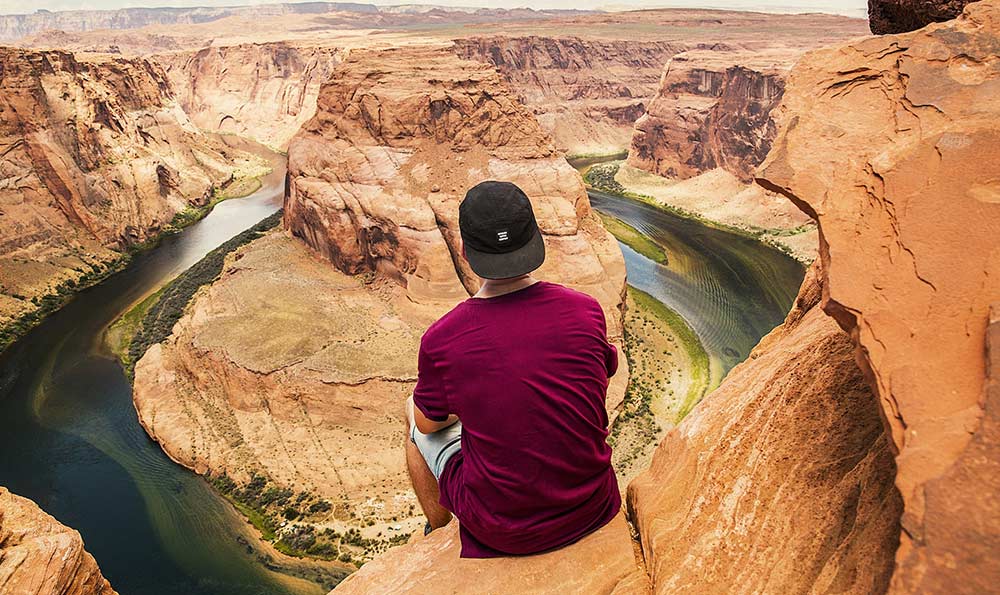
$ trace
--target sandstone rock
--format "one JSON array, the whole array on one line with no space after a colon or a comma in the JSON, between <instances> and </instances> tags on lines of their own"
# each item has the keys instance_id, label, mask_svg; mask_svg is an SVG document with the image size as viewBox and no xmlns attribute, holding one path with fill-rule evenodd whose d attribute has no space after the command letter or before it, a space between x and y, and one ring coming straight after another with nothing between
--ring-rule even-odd
<instances>
[{"instance_id":1,"label":"sandstone rock","mask_svg":"<svg viewBox=\"0 0 1000 595\"><path fill-rule=\"evenodd\" d=\"M454 593L473 594L505 593L510 594L560 595L568 593L606 593L616 595L649 593L646 577L636 562L628 527L623 515L619 514L609 524L574 544L553 552L523 557L488 559L459 559L458 525L455 521L415 543L400 547L370 563L341 583L332 593L359 594L379 593L385 595Z\"/></svg>"},{"instance_id":2,"label":"sandstone rock","mask_svg":"<svg viewBox=\"0 0 1000 595\"><path fill-rule=\"evenodd\" d=\"M746 182L752 181L752 171L764 160L776 131L770 112L781 100L786 73L803 50L782 48L765 51L744 52L704 50L681 53L672 58L665 69L658 94L648 106L646 114L637 121L628 160L628 164L665 177L688 178L714 168L725 169Z\"/></svg>"},{"instance_id":3,"label":"sandstone rock","mask_svg":"<svg viewBox=\"0 0 1000 595\"><path fill-rule=\"evenodd\" d=\"M970 4L961 18L908 34L862 40L837 48L814 53L799 63L789 80L781 115L783 129L759 174L762 184L786 194L819 222L824 273L823 308L853 337L860 362L877 394L897 458L897 484L906 505L892 593L993 591L1000 580L1000 564L995 556L1000 518L994 500L998 445L993 392L984 393L987 370L984 353L989 305L1000 297L1000 153L1000 134L995 123L1000 112L1000 75L995 54L1000 41L1000 4L993 0Z\"/></svg>"},{"instance_id":4,"label":"sandstone rock","mask_svg":"<svg viewBox=\"0 0 1000 595\"><path fill-rule=\"evenodd\" d=\"M355 555L364 561L389 544L389 535L405 535L424 526L404 469L402 405L416 378L416 355L423 330L478 286L459 254L456 208L466 189L486 178L511 179L522 186L533 202L547 245L547 260L539 276L575 286L599 298L606 311L611 339L620 345L624 264L619 248L592 211L579 176L556 152L529 112L514 100L494 69L457 58L448 47L421 47L350 54L322 88L317 114L290 143L285 225L291 233L276 232L231 254L219 279L196 296L166 342L152 347L135 367L134 398L141 422L172 458L200 473L225 474L243 486L257 474L278 487L306 491L333 504L333 511L300 520L321 529L354 530L379 544ZM616 374L607 403L613 415L621 402L627 380L627 365Z\"/></svg>"},{"instance_id":5,"label":"sandstone rock","mask_svg":"<svg viewBox=\"0 0 1000 595\"><path fill-rule=\"evenodd\" d=\"M538 35L515 37L496 35L455 39L455 51L461 58L483 61L497 68L510 86L521 95L560 150L571 154L606 153L627 148L634 121L645 112L647 102L655 95L663 65L670 57L686 47L679 43L625 39L605 40L574 37L549 37Z\"/></svg>"},{"instance_id":6,"label":"sandstone rock","mask_svg":"<svg viewBox=\"0 0 1000 595\"><path fill-rule=\"evenodd\" d=\"M222 47L213 46L191 51L160 54L152 58L162 64L180 103L196 125L205 130L232 133L253 138L267 145L283 149L302 124L313 116L320 85L329 75L337 60L337 49L333 47L276 42Z\"/></svg>"},{"instance_id":7,"label":"sandstone rock","mask_svg":"<svg viewBox=\"0 0 1000 595\"><path fill-rule=\"evenodd\" d=\"M853 347L848 336L817 307L821 293L814 265L786 322L765 337L747 360L732 370L719 388L708 396L658 447L649 470L635 479L628 488L629 513L637 527L654 593L879 593L888 585L899 526L900 498L892 484L894 466L888 440L884 434L875 398L853 358Z\"/></svg>"},{"instance_id":8,"label":"sandstone rock","mask_svg":"<svg viewBox=\"0 0 1000 595\"><path fill-rule=\"evenodd\" d=\"M84 550L84 545L79 533L63 525L43 511L32 501L15 495L0 486L0 591L6 595L114 595L115 591L101 573L93 557Z\"/></svg>"},{"instance_id":9,"label":"sandstone rock","mask_svg":"<svg viewBox=\"0 0 1000 595\"><path fill-rule=\"evenodd\" d=\"M79 279L86 271L118 256L117 252L157 235L176 213L190 205L204 204L213 188L231 178L238 166L251 164L251 156L199 133L174 100L161 69L142 59L103 58L79 59L70 53L55 51L37 52L0 47L0 206L0 293L5 295L0 307L0 325L35 307L30 300L50 293L60 281Z\"/></svg>"},{"instance_id":10,"label":"sandstone rock","mask_svg":"<svg viewBox=\"0 0 1000 595\"><path fill-rule=\"evenodd\" d=\"M901 33L916 30L930 23L946 21L954 18L961 14L963 8L973 0L868 0L868 12L871 31L877 34Z\"/></svg>"}]
</instances>

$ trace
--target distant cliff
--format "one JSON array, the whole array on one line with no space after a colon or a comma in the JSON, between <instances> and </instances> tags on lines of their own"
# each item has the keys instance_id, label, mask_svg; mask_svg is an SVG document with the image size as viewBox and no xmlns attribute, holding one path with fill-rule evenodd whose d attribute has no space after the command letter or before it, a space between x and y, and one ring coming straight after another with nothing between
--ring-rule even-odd
<instances>
[{"instance_id":1,"label":"distant cliff","mask_svg":"<svg viewBox=\"0 0 1000 595\"><path fill-rule=\"evenodd\" d=\"M15 495L0 486L0 592L9 595L116 595L110 584L102 575L93 557L86 551L79 533L63 525L43 511L32 501Z\"/></svg>"},{"instance_id":2,"label":"distant cliff","mask_svg":"<svg viewBox=\"0 0 1000 595\"><path fill-rule=\"evenodd\" d=\"M313 116L319 89L338 61L338 50L334 47L297 44L290 42L269 43L203 48L196 50L156 55L151 58L163 66L178 100L193 122L200 128L207 131L233 133L252 138L270 146L283 149L302 124Z\"/></svg>"},{"instance_id":3,"label":"distant cliff","mask_svg":"<svg viewBox=\"0 0 1000 595\"><path fill-rule=\"evenodd\" d=\"M0 48L0 235L0 326L46 306L45 296L67 291L100 273L126 249L154 237L184 208L206 204L214 190L232 177L242 167L257 167L255 158L200 133L174 99L168 81L160 68L143 59L105 58L81 59L67 52Z\"/></svg>"},{"instance_id":4,"label":"distant cliff","mask_svg":"<svg viewBox=\"0 0 1000 595\"><path fill-rule=\"evenodd\" d=\"M674 56L664 71L658 93L636 124L628 160L629 165L669 178L688 178L715 168L722 168L746 182L752 181L752 172L768 153L777 130L770 114L781 99L784 88L784 78L801 51L783 49L757 52L707 50L687 52Z\"/></svg>"}]
</instances>

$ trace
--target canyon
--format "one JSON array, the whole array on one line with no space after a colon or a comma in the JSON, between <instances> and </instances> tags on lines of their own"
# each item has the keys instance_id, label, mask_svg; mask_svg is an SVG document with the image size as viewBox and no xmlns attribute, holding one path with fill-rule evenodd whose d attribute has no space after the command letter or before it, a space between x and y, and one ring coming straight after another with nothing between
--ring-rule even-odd
<instances>
[{"instance_id":1,"label":"canyon","mask_svg":"<svg viewBox=\"0 0 1000 595\"><path fill-rule=\"evenodd\" d=\"M368 560L400 526L407 535L421 524L396 439L402 436L401 405L413 387L419 337L430 323L478 289L478 281L461 257L457 229L457 206L467 188L485 178L513 180L528 193L547 244L547 258L541 274L596 296L606 311L610 340L621 345L625 269L618 246L591 210L581 180L528 111L515 100L497 72L481 63L459 59L448 47L353 51L338 65L320 91L317 113L290 142L283 233L274 233L232 254L218 281L195 298L167 341L151 347L135 367L135 401L141 422L172 458L202 474L229 477L241 490L257 476L279 489L308 492L332 507L306 519L316 531L357 532L375 544L353 554ZM609 391L608 406L613 413L622 401L628 376L626 364Z\"/></svg>"},{"instance_id":2,"label":"canyon","mask_svg":"<svg viewBox=\"0 0 1000 595\"><path fill-rule=\"evenodd\" d=\"M94 281L119 265L127 250L155 238L185 209L206 206L220 189L233 180L259 172L264 166L254 157L196 129L176 101L161 68L146 60L95 56L82 58L66 52L0 48L3 93L0 98L0 328L3 332L0 348L26 329L37 314L47 310L75 288Z\"/></svg>"},{"instance_id":3,"label":"canyon","mask_svg":"<svg viewBox=\"0 0 1000 595\"><path fill-rule=\"evenodd\" d=\"M280 543L336 550L347 576L334 592L420 593L460 584L470 592L748 593L980 593L995 590L1000 519L993 502L1000 475L1000 382L1000 219L998 133L1000 2L985 0L961 8L957 3L871 0L872 31L914 31L857 38L862 22L834 17L673 10L496 18L474 11L462 27L404 30L381 8L381 33L360 30L352 7L324 5L317 15L287 11L261 23L255 42L241 28L258 13L225 14L191 26L142 22L146 29L37 34L27 45L70 39L82 53L0 48L4 78L25 91L0 97L2 237L16 237L0 274L11 313L90 263L110 262L129 247L155 237L183 208L205 204L220 185L260 168L258 161L202 130L247 136L289 153L282 225L227 255L218 277L197 291L166 340L152 345L135 366L134 403L142 426L174 461L209 479L240 506L242 494L272 494L287 522L275 528ZM479 288L460 252L455 213L465 189L486 177L513 180L531 197L550 255L540 276L584 290L602 302L612 342L623 344L626 277L622 251L594 213L579 174L563 159L566 153L611 153L627 147L628 159L595 168L600 182L658 206L726 225L783 246L811 265L788 317L655 447L649 467L628 483L624 511L607 526L564 549L526 558L467 560L458 557L457 523L420 537L423 519L404 475L402 402L412 389L420 335L432 321ZM76 533L0 487L0 588L47 573L57 592L113 592ZM607 404L612 421L624 411L629 369L615 376ZM35 552L66 565L4 565ZM428 11L422 26L453 13ZM42 273L25 273L38 260L51 263Z\"/></svg>"}]
</instances>

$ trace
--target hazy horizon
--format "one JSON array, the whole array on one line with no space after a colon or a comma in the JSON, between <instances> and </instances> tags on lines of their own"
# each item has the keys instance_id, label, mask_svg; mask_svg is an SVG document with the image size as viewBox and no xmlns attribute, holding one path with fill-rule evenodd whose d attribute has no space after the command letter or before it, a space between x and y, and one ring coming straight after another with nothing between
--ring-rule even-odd
<instances>
[{"instance_id":1,"label":"hazy horizon","mask_svg":"<svg viewBox=\"0 0 1000 595\"><path fill-rule=\"evenodd\" d=\"M821 12L863 18L867 17L867 0L821 0L813 2L806 0L715 0L537 0L442 0L409 2L388 0L363 1L359 2L384 6L412 4L463 7L612 10L655 8L705 8L786 13ZM275 0L38 0L6 0L0 10L0 14L29 14L41 9L52 11L81 10L111 10L125 8L171 8L216 7L283 3ZM285 0L289 3L299 3L313 0Z\"/></svg>"}]
</instances>

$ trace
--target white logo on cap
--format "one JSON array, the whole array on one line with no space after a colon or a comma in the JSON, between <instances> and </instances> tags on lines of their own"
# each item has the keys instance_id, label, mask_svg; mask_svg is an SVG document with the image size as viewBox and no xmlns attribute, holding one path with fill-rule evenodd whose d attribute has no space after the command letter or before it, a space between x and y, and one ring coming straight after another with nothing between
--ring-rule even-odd
<instances>
[{"instance_id":1,"label":"white logo on cap","mask_svg":"<svg viewBox=\"0 0 1000 595\"><path fill-rule=\"evenodd\" d=\"M502 242L504 241L508 241L509 239L507 230L503 230L505 231L500 231L497 233L498 239L498 241Z\"/></svg>"}]
</instances>

